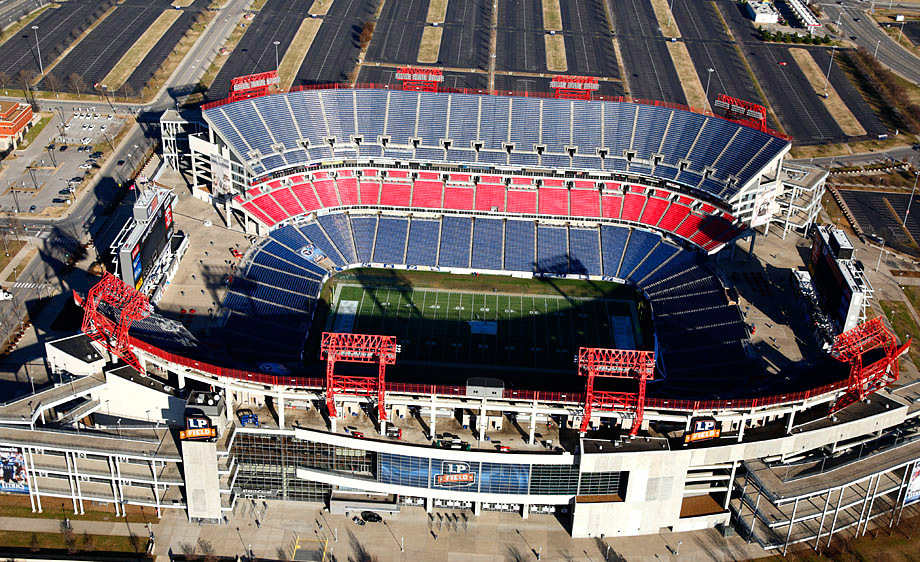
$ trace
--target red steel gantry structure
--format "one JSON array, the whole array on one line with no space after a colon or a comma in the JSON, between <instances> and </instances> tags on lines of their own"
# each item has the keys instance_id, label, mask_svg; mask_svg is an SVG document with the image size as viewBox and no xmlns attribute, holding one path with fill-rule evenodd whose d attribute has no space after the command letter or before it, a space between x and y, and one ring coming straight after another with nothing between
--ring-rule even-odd
<instances>
[{"instance_id":1,"label":"red steel gantry structure","mask_svg":"<svg viewBox=\"0 0 920 562\"><path fill-rule=\"evenodd\" d=\"M394 78L403 82L403 90L420 91L437 92L439 85L444 79L442 69L436 68L410 67L407 66L398 68Z\"/></svg>"},{"instance_id":2,"label":"red steel gantry structure","mask_svg":"<svg viewBox=\"0 0 920 562\"><path fill-rule=\"evenodd\" d=\"M583 434L587 431L593 411L627 412L635 411L635 419L630 432L630 436L636 436L643 418L646 383L654 377L655 355L653 351L640 351L581 347L578 356L578 368L581 375L587 377L583 418L579 431ZM594 389L594 377L633 379L638 382L638 390L634 392L619 392L599 391Z\"/></svg>"},{"instance_id":3,"label":"red steel gantry structure","mask_svg":"<svg viewBox=\"0 0 920 562\"><path fill-rule=\"evenodd\" d=\"M910 348L911 338L899 348L896 336L885 326L880 315L843 333L836 337L830 353L835 359L851 364L846 393L839 398L831 408L830 413L836 412L897 381L899 376L898 358ZM868 365L863 365L863 357L867 352L881 348L884 354L881 358Z\"/></svg>"},{"instance_id":4,"label":"red steel gantry structure","mask_svg":"<svg viewBox=\"0 0 920 562\"><path fill-rule=\"evenodd\" d=\"M81 329L87 336L133 367L141 374L145 373L129 344L128 331L133 322L147 317L151 310L150 304L145 296L107 271L100 281L90 289L82 303L84 310L84 316ZM117 317L113 318L108 317L99 309L102 302L109 304Z\"/></svg>"},{"instance_id":5,"label":"red steel gantry structure","mask_svg":"<svg viewBox=\"0 0 920 562\"><path fill-rule=\"evenodd\" d=\"M395 364L396 356L400 349L395 336L389 336L323 332L321 342L321 356L326 362L326 405L330 417L336 419L335 394L377 397L378 421L383 422L387 420L385 406L385 366ZM372 377L335 375L334 368L337 361L364 363L377 363L378 373L376 380Z\"/></svg>"},{"instance_id":6,"label":"red steel gantry structure","mask_svg":"<svg viewBox=\"0 0 920 562\"><path fill-rule=\"evenodd\" d=\"M592 92L600 89L597 77L556 75L552 80L549 86L555 90L555 98L563 99L591 100Z\"/></svg>"}]
</instances>

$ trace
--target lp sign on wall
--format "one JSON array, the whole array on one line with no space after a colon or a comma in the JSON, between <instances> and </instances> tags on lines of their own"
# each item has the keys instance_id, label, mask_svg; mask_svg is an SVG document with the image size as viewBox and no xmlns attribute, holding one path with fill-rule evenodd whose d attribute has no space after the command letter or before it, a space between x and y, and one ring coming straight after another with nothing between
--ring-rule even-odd
<instances>
[{"instance_id":1,"label":"lp sign on wall","mask_svg":"<svg viewBox=\"0 0 920 562\"><path fill-rule=\"evenodd\" d=\"M435 474L435 483L440 486L468 486L473 485L476 481L476 474L472 471L469 463L454 461L442 461L441 466L441 474Z\"/></svg>"}]
</instances>

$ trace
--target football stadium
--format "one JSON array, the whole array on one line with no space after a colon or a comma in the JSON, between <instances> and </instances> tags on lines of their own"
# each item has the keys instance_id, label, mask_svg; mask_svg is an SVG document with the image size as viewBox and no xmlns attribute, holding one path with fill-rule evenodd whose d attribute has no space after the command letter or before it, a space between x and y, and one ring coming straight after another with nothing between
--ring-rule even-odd
<instances>
[{"instance_id":1,"label":"football stadium","mask_svg":"<svg viewBox=\"0 0 920 562\"><path fill-rule=\"evenodd\" d=\"M47 344L49 362L73 381L1 407L4 423L14 424L0 443L21 449L34 508L53 498L68 498L76 512L88 501L184 510L192 521L217 524L242 501L256 498L321 503L332 513L432 510L505 511L508 517L554 516L573 537L613 537L715 528L782 551L797 543L813 546L894 522L919 497L913 401L902 394L898 362L911 343L865 312L873 288L845 233L816 223L826 171L784 163L791 140L767 128L764 108L726 97L713 113L665 103L592 95L591 80L557 76L552 95L441 89L435 70L404 69L405 89L373 86L304 87L273 94L271 76L244 77L233 84L230 98L205 105L198 116L168 110L161 119L164 162L189 176L193 195L219 209L227 229L248 235L231 273L221 276L222 298L207 332L193 333L154 306L170 289L149 287L157 269L135 261L130 282L109 274L78 300L84 310L82 334ZM758 235L779 248L787 238L808 241L785 249L799 261L770 272L769 282L739 268L753 261ZM127 437L110 420L143 419L157 424L141 437ZM754 324L755 309L786 300L793 314ZM779 328L794 332L792 361L780 361ZM135 208L156 207L170 198L144 196ZM80 428L79 439L42 428Z\"/></svg>"}]
</instances>

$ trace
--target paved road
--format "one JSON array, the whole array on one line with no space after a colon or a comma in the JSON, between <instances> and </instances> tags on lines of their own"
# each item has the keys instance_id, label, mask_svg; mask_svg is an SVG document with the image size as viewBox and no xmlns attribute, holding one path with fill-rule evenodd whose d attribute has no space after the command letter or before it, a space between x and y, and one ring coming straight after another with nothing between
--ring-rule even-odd
<instances>
[{"instance_id":1,"label":"paved road","mask_svg":"<svg viewBox=\"0 0 920 562\"><path fill-rule=\"evenodd\" d=\"M839 24L840 34L847 38L856 37L855 42L873 53L878 47L877 58L884 64L908 80L920 85L920 60L909 53L886 34L882 30L867 13L869 9L867 3L850 1L843 5L831 4L823 4L827 17L836 24L839 16ZM877 2L875 6L887 8L887 2Z\"/></svg>"},{"instance_id":2,"label":"paved road","mask_svg":"<svg viewBox=\"0 0 920 562\"><path fill-rule=\"evenodd\" d=\"M24 15L47 4L51 0L4 0L0 2L0 29L3 29L11 25Z\"/></svg>"}]
</instances>

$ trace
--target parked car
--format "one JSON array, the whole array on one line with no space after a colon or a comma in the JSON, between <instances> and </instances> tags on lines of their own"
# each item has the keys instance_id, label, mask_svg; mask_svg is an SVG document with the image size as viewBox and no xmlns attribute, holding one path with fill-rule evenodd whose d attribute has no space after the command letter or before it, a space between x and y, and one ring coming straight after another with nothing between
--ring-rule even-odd
<instances>
[{"instance_id":1,"label":"parked car","mask_svg":"<svg viewBox=\"0 0 920 562\"><path fill-rule=\"evenodd\" d=\"M100 151L95 151L97 152L93 152L90 156L90 158L101 158L103 155L104 154Z\"/></svg>"},{"instance_id":2,"label":"parked car","mask_svg":"<svg viewBox=\"0 0 920 562\"><path fill-rule=\"evenodd\" d=\"M67 145L61 145L59 148L59 152L62 152L67 150Z\"/></svg>"},{"instance_id":3,"label":"parked car","mask_svg":"<svg viewBox=\"0 0 920 562\"><path fill-rule=\"evenodd\" d=\"M79 166L79 169L82 169L87 170L92 168L93 167L89 164L83 164Z\"/></svg>"},{"instance_id":4,"label":"parked car","mask_svg":"<svg viewBox=\"0 0 920 562\"><path fill-rule=\"evenodd\" d=\"M121 166L125 164L125 160L118 160L117 162L117 166Z\"/></svg>"},{"instance_id":5,"label":"parked car","mask_svg":"<svg viewBox=\"0 0 920 562\"><path fill-rule=\"evenodd\" d=\"M84 137L82 140L82 143L86 145L90 144L92 142L92 138L88 137Z\"/></svg>"},{"instance_id":6,"label":"parked car","mask_svg":"<svg viewBox=\"0 0 920 562\"><path fill-rule=\"evenodd\" d=\"M69 204L70 200L69 199L61 198L54 198L53 200L52 198L52 203L57 204Z\"/></svg>"},{"instance_id":7,"label":"parked car","mask_svg":"<svg viewBox=\"0 0 920 562\"><path fill-rule=\"evenodd\" d=\"M382 517L378 514L374 512L368 511L363 511L360 516L363 521L370 523L376 523L382 521Z\"/></svg>"},{"instance_id":8,"label":"parked car","mask_svg":"<svg viewBox=\"0 0 920 562\"><path fill-rule=\"evenodd\" d=\"M31 213L35 213L37 210L37 206L35 205L31 205L29 209L30 214Z\"/></svg>"}]
</instances>

